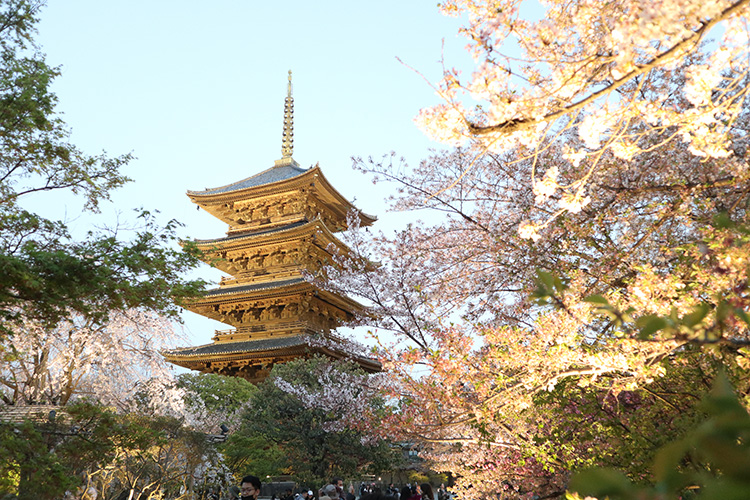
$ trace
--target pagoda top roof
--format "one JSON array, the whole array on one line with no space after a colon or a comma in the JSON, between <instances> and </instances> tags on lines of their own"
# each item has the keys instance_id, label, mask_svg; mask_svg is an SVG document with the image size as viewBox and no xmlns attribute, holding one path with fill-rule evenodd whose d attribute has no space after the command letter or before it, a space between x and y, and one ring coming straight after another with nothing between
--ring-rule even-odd
<instances>
[{"instance_id":1,"label":"pagoda top roof","mask_svg":"<svg viewBox=\"0 0 750 500\"><path fill-rule=\"evenodd\" d=\"M290 157L287 161L279 161L275 166L260 173L229 185L202 191L188 191L187 195L195 203L216 217L231 225L236 222L234 212L226 207L226 202L261 198L272 194L312 188L319 197L324 200L339 220L346 220L347 212L355 206L333 187L323 174L319 165L306 169L300 168ZM369 226L378 218L358 211L361 226Z\"/></svg>"},{"instance_id":2,"label":"pagoda top roof","mask_svg":"<svg viewBox=\"0 0 750 500\"><path fill-rule=\"evenodd\" d=\"M235 191L251 188L282 181L288 180L303 174L309 170L299 167L295 162L287 165L276 165L255 175L227 185L201 191L187 191L188 196L209 196L219 194L229 193Z\"/></svg>"}]
</instances>

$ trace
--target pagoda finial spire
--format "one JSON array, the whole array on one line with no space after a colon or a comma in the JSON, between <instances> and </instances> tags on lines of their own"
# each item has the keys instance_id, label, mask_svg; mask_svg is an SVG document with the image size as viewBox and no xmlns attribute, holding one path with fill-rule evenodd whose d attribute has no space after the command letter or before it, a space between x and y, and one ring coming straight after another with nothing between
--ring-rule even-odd
<instances>
[{"instance_id":1,"label":"pagoda finial spire","mask_svg":"<svg viewBox=\"0 0 750 500\"><path fill-rule=\"evenodd\" d=\"M282 158L291 158L293 151L293 113L294 103L292 93L292 71L289 69L288 78L287 96L285 100L283 136L282 147Z\"/></svg>"},{"instance_id":2,"label":"pagoda finial spire","mask_svg":"<svg viewBox=\"0 0 750 500\"><path fill-rule=\"evenodd\" d=\"M285 100L284 113L284 119L282 143L282 158L274 162L276 166L290 165L299 166L292 157L293 149L293 111L294 103L292 93L292 71L289 69L288 76L287 96Z\"/></svg>"}]
</instances>

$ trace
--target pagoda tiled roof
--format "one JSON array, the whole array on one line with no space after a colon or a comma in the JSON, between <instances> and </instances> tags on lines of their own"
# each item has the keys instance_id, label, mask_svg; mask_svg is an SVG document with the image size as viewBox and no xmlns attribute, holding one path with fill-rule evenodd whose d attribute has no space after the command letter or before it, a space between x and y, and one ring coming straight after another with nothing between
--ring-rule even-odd
<instances>
[{"instance_id":1,"label":"pagoda tiled roof","mask_svg":"<svg viewBox=\"0 0 750 500\"><path fill-rule=\"evenodd\" d=\"M299 227L309 223L307 220L301 220L296 222L289 224L268 229L253 231L248 231L224 237L212 239L205 239L193 240L197 244L203 244L218 243L236 240L238 239L252 237L281 232Z\"/></svg>"},{"instance_id":2,"label":"pagoda tiled roof","mask_svg":"<svg viewBox=\"0 0 750 500\"><path fill-rule=\"evenodd\" d=\"M304 278L297 277L291 279L250 284L246 285L217 288L209 290L204 293L204 296L208 297L253 291L263 290L267 290L284 287L306 282Z\"/></svg>"},{"instance_id":3,"label":"pagoda tiled roof","mask_svg":"<svg viewBox=\"0 0 750 500\"><path fill-rule=\"evenodd\" d=\"M244 355L256 355L261 356L273 353L281 354L308 349L315 351L332 353L331 349L314 341L309 334L298 334L300 335L229 342L216 342L199 346L173 349L161 352L168 360L178 363L191 363L190 358L194 361L198 358L209 359L219 357L231 358ZM356 361L366 370L372 372L381 371L381 365L377 360L365 357L354 355L352 359ZM350 356L354 353L345 351L347 347L343 344L332 351L344 356Z\"/></svg>"},{"instance_id":4,"label":"pagoda tiled roof","mask_svg":"<svg viewBox=\"0 0 750 500\"><path fill-rule=\"evenodd\" d=\"M234 183L219 187L200 191L188 191L188 195L212 195L230 192L263 185L290 179L299 176L308 170L294 165L284 165L282 166L275 166L257 174Z\"/></svg>"},{"instance_id":5,"label":"pagoda tiled roof","mask_svg":"<svg viewBox=\"0 0 750 500\"><path fill-rule=\"evenodd\" d=\"M297 335L293 336L231 342L223 342L207 344L199 346L183 348L179 348L167 351L164 354L169 357L186 356L201 356L222 355L270 351L308 345L308 335Z\"/></svg>"}]
</instances>

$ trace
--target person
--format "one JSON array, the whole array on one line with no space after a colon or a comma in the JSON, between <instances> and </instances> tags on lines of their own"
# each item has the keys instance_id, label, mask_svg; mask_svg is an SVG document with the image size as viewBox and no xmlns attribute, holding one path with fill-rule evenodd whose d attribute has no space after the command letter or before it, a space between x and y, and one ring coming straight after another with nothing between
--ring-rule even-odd
<instances>
[{"instance_id":1,"label":"person","mask_svg":"<svg viewBox=\"0 0 750 500\"><path fill-rule=\"evenodd\" d=\"M393 498L393 500L400 500L400 491L398 487L394 485L392 485L390 496L394 497Z\"/></svg>"},{"instance_id":2,"label":"person","mask_svg":"<svg viewBox=\"0 0 750 500\"><path fill-rule=\"evenodd\" d=\"M422 496L422 500L435 500L434 493L432 487L429 483L424 483L420 485Z\"/></svg>"},{"instance_id":3,"label":"person","mask_svg":"<svg viewBox=\"0 0 750 500\"><path fill-rule=\"evenodd\" d=\"M444 483L441 483L441 484L438 490L438 500L449 500L449 495L445 487Z\"/></svg>"},{"instance_id":4,"label":"person","mask_svg":"<svg viewBox=\"0 0 750 500\"><path fill-rule=\"evenodd\" d=\"M304 490L300 492L294 497L294 500L308 500L309 494L310 493L306 490Z\"/></svg>"},{"instance_id":5,"label":"person","mask_svg":"<svg viewBox=\"0 0 750 500\"><path fill-rule=\"evenodd\" d=\"M384 496L381 489L377 487L377 491L368 493L363 496L360 500L384 500L389 497Z\"/></svg>"},{"instance_id":6,"label":"person","mask_svg":"<svg viewBox=\"0 0 750 500\"><path fill-rule=\"evenodd\" d=\"M259 478L252 475L248 475L244 477L243 476L240 487L241 500L257 500L261 490L261 482Z\"/></svg>"},{"instance_id":7,"label":"person","mask_svg":"<svg viewBox=\"0 0 750 500\"><path fill-rule=\"evenodd\" d=\"M409 488L410 494L411 495L407 497L409 500L421 500L421 492L418 484L413 485L415 486L410 486ZM402 493L402 498L403 496L403 491Z\"/></svg>"},{"instance_id":8,"label":"person","mask_svg":"<svg viewBox=\"0 0 750 500\"><path fill-rule=\"evenodd\" d=\"M328 497L332 500L337 500L341 497L340 496L338 492L337 487L335 484L330 484L324 487L324 496Z\"/></svg>"},{"instance_id":9,"label":"person","mask_svg":"<svg viewBox=\"0 0 750 500\"><path fill-rule=\"evenodd\" d=\"M335 487L336 485L336 490L340 499L344 500L346 498L345 493L343 488L344 484L343 479L339 477L335 477L331 480L331 485L332 483Z\"/></svg>"}]
</instances>

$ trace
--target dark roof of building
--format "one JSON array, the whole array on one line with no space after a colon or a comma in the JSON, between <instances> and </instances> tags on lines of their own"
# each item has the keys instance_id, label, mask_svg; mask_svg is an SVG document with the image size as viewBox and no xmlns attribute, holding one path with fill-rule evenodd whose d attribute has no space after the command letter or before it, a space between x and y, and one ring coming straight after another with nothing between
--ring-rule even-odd
<instances>
[{"instance_id":1,"label":"dark roof of building","mask_svg":"<svg viewBox=\"0 0 750 500\"><path fill-rule=\"evenodd\" d=\"M285 165L281 166L275 166L248 178L223 186L202 191L188 191L188 194L195 195L210 195L235 191L247 188L259 186L293 178L304 173L308 170L292 165Z\"/></svg>"},{"instance_id":2,"label":"dark roof of building","mask_svg":"<svg viewBox=\"0 0 750 500\"><path fill-rule=\"evenodd\" d=\"M249 231L225 237L212 239L194 240L197 244L217 243L235 240L241 238L251 237L278 232L280 232L302 226L309 222L306 220L301 220L293 223L273 228L256 231Z\"/></svg>"},{"instance_id":3,"label":"dark roof of building","mask_svg":"<svg viewBox=\"0 0 750 500\"><path fill-rule=\"evenodd\" d=\"M0 422L13 423L19 423L28 420L36 422L50 422L56 419L65 416L61 406L55 405L10 405L6 406L0 406Z\"/></svg>"},{"instance_id":4,"label":"dark roof of building","mask_svg":"<svg viewBox=\"0 0 750 500\"><path fill-rule=\"evenodd\" d=\"M220 295L246 292L249 291L264 290L284 287L304 282L307 280L298 277L285 280L274 281L259 283L255 283L247 285L222 287L209 290L204 293L205 297Z\"/></svg>"},{"instance_id":5,"label":"dark roof of building","mask_svg":"<svg viewBox=\"0 0 750 500\"><path fill-rule=\"evenodd\" d=\"M166 356L193 356L225 354L245 353L284 349L294 347L307 345L308 335L295 335L297 336L270 338L232 342L214 343L193 347L173 349L165 352Z\"/></svg>"},{"instance_id":6,"label":"dark roof of building","mask_svg":"<svg viewBox=\"0 0 750 500\"><path fill-rule=\"evenodd\" d=\"M229 342L216 342L199 346L174 349L162 352L167 359L172 358L171 362L177 362L176 358L223 356L227 356L290 350L297 351L302 348L308 348L314 351L328 350L324 345L319 345L307 333L293 336ZM380 371L382 367L377 360L355 355L353 359L368 371ZM345 344L334 350L345 356L352 354L346 352Z\"/></svg>"}]
</instances>

